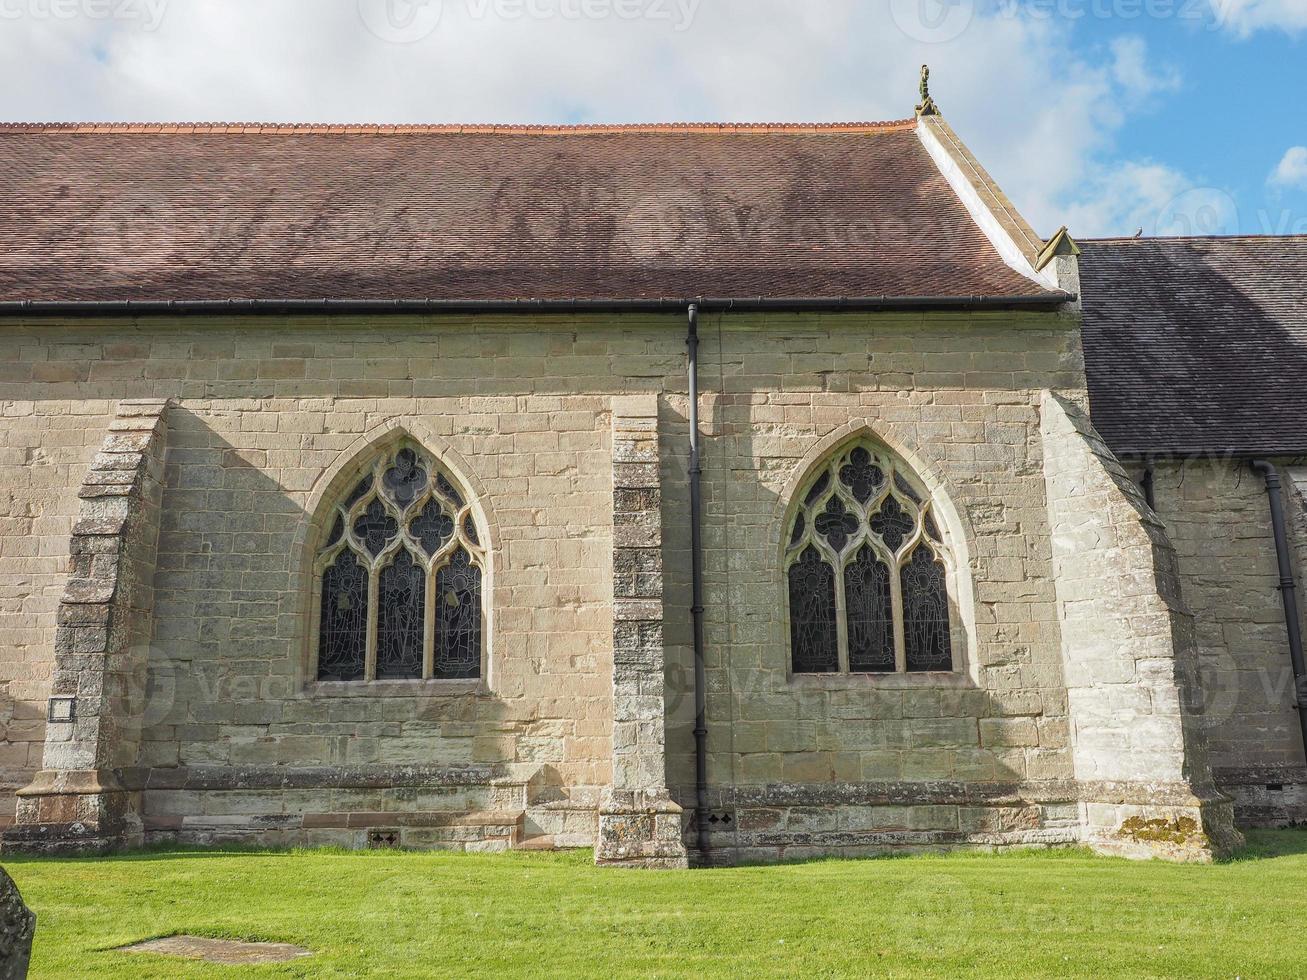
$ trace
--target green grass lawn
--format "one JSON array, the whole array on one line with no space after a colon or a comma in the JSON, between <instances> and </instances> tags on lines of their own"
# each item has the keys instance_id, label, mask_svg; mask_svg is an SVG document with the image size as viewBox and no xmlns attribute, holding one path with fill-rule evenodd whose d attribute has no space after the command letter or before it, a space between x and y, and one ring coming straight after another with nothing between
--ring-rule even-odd
<instances>
[{"instance_id":1,"label":"green grass lawn","mask_svg":"<svg viewBox=\"0 0 1307 980\"><path fill-rule=\"evenodd\" d=\"M1004 975L1282 977L1307 975L1307 832L1256 833L1240 859L1210 867L1124 862L1073 851L1002 856L952 855L670 873L596 870L588 854L483 856L333 852L255 853L167 851L96 860L4 860L39 919L32 974L37 977L584 975ZM285 965L239 969L115 951L116 946L176 933L295 943L314 950L314 957Z\"/></svg>"}]
</instances>

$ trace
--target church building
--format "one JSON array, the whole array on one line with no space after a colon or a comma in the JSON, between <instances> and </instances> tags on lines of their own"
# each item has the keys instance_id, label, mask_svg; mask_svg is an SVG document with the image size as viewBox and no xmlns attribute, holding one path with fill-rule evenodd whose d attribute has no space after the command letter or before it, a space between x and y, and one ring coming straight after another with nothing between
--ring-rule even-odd
<instances>
[{"instance_id":1,"label":"church building","mask_svg":"<svg viewBox=\"0 0 1307 980\"><path fill-rule=\"evenodd\" d=\"M1240 845L1240 828L1307 819L1302 616L1296 588L1307 558L1307 238L1079 241L1036 234L924 94L913 118L886 123L558 127L17 124L0 127L0 680L0 850L97 853L159 842L490 850L593 847L601 865L664 867L945 848L1086 845L1106 854L1204 861Z\"/></svg>"}]
</instances>

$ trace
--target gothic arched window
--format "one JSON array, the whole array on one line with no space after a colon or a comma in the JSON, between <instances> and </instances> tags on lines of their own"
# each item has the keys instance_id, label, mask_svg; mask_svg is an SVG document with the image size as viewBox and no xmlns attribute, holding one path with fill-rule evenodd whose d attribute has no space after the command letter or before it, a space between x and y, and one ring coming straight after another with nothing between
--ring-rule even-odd
<instances>
[{"instance_id":1,"label":"gothic arched window","mask_svg":"<svg viewBox=\"0 0 1307 980\"><path fill-rule=\"evenodd\" d=\"M927 495L893 457L865 442L845 448L810 478L800 493L801 505L790 528L785 556L792 667L794 673L916 673L953 670L950 609L944 544Z\"/></svg>"},{"instance_id":2,"label":"gothic arched window","mask_svg":"<svg viewBox=\"0 0 1307 980\"><path fill-rule=\"evenodd\" d=\"M429 454L407 441L386 452L334 507L325 522L331 528L314 564L320 586L316 679L331 682L476 679L482 675L485 618L483 611L485 555L467 497Z\"/></svg>"}]
</instances>

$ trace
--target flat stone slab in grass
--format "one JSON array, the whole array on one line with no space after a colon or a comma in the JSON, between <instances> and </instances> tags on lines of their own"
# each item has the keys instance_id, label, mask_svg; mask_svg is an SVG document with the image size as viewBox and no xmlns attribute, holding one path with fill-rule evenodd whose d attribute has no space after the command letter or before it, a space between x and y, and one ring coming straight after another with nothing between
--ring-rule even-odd
<instances>
[{"instance_id":1,"label":"flat stone slab in grass","mask_svg":"<svg viewBox=\"0 0 1307 980\"><path fill-rule=\"evenodd\" d=\"M198 960L227 965L245 965L287 962L311 955L310 951L294 945L277 943L252 943L187 936L174 936L135 944L120 948L125 952L148 953Z\"/></svg>"}]
</instances>

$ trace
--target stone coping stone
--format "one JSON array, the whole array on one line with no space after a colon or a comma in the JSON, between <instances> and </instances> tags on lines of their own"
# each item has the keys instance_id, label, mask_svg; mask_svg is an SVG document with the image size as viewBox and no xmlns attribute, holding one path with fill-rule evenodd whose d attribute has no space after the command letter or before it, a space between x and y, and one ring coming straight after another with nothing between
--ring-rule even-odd
<instances>
[{"instance_id":1,"label":"stone coping stone","mask_svg":"<svg viewBox=\"0 0 1307 980\"><path fill-rule=\"evenodd\" d=\"M225 965L249 965L291 962L312 955L311 951L291 944L258 942L254 943L181 935L150 940L119 948L123 952L151 954L196 960Z\"/></svg>"}]
</instances>

